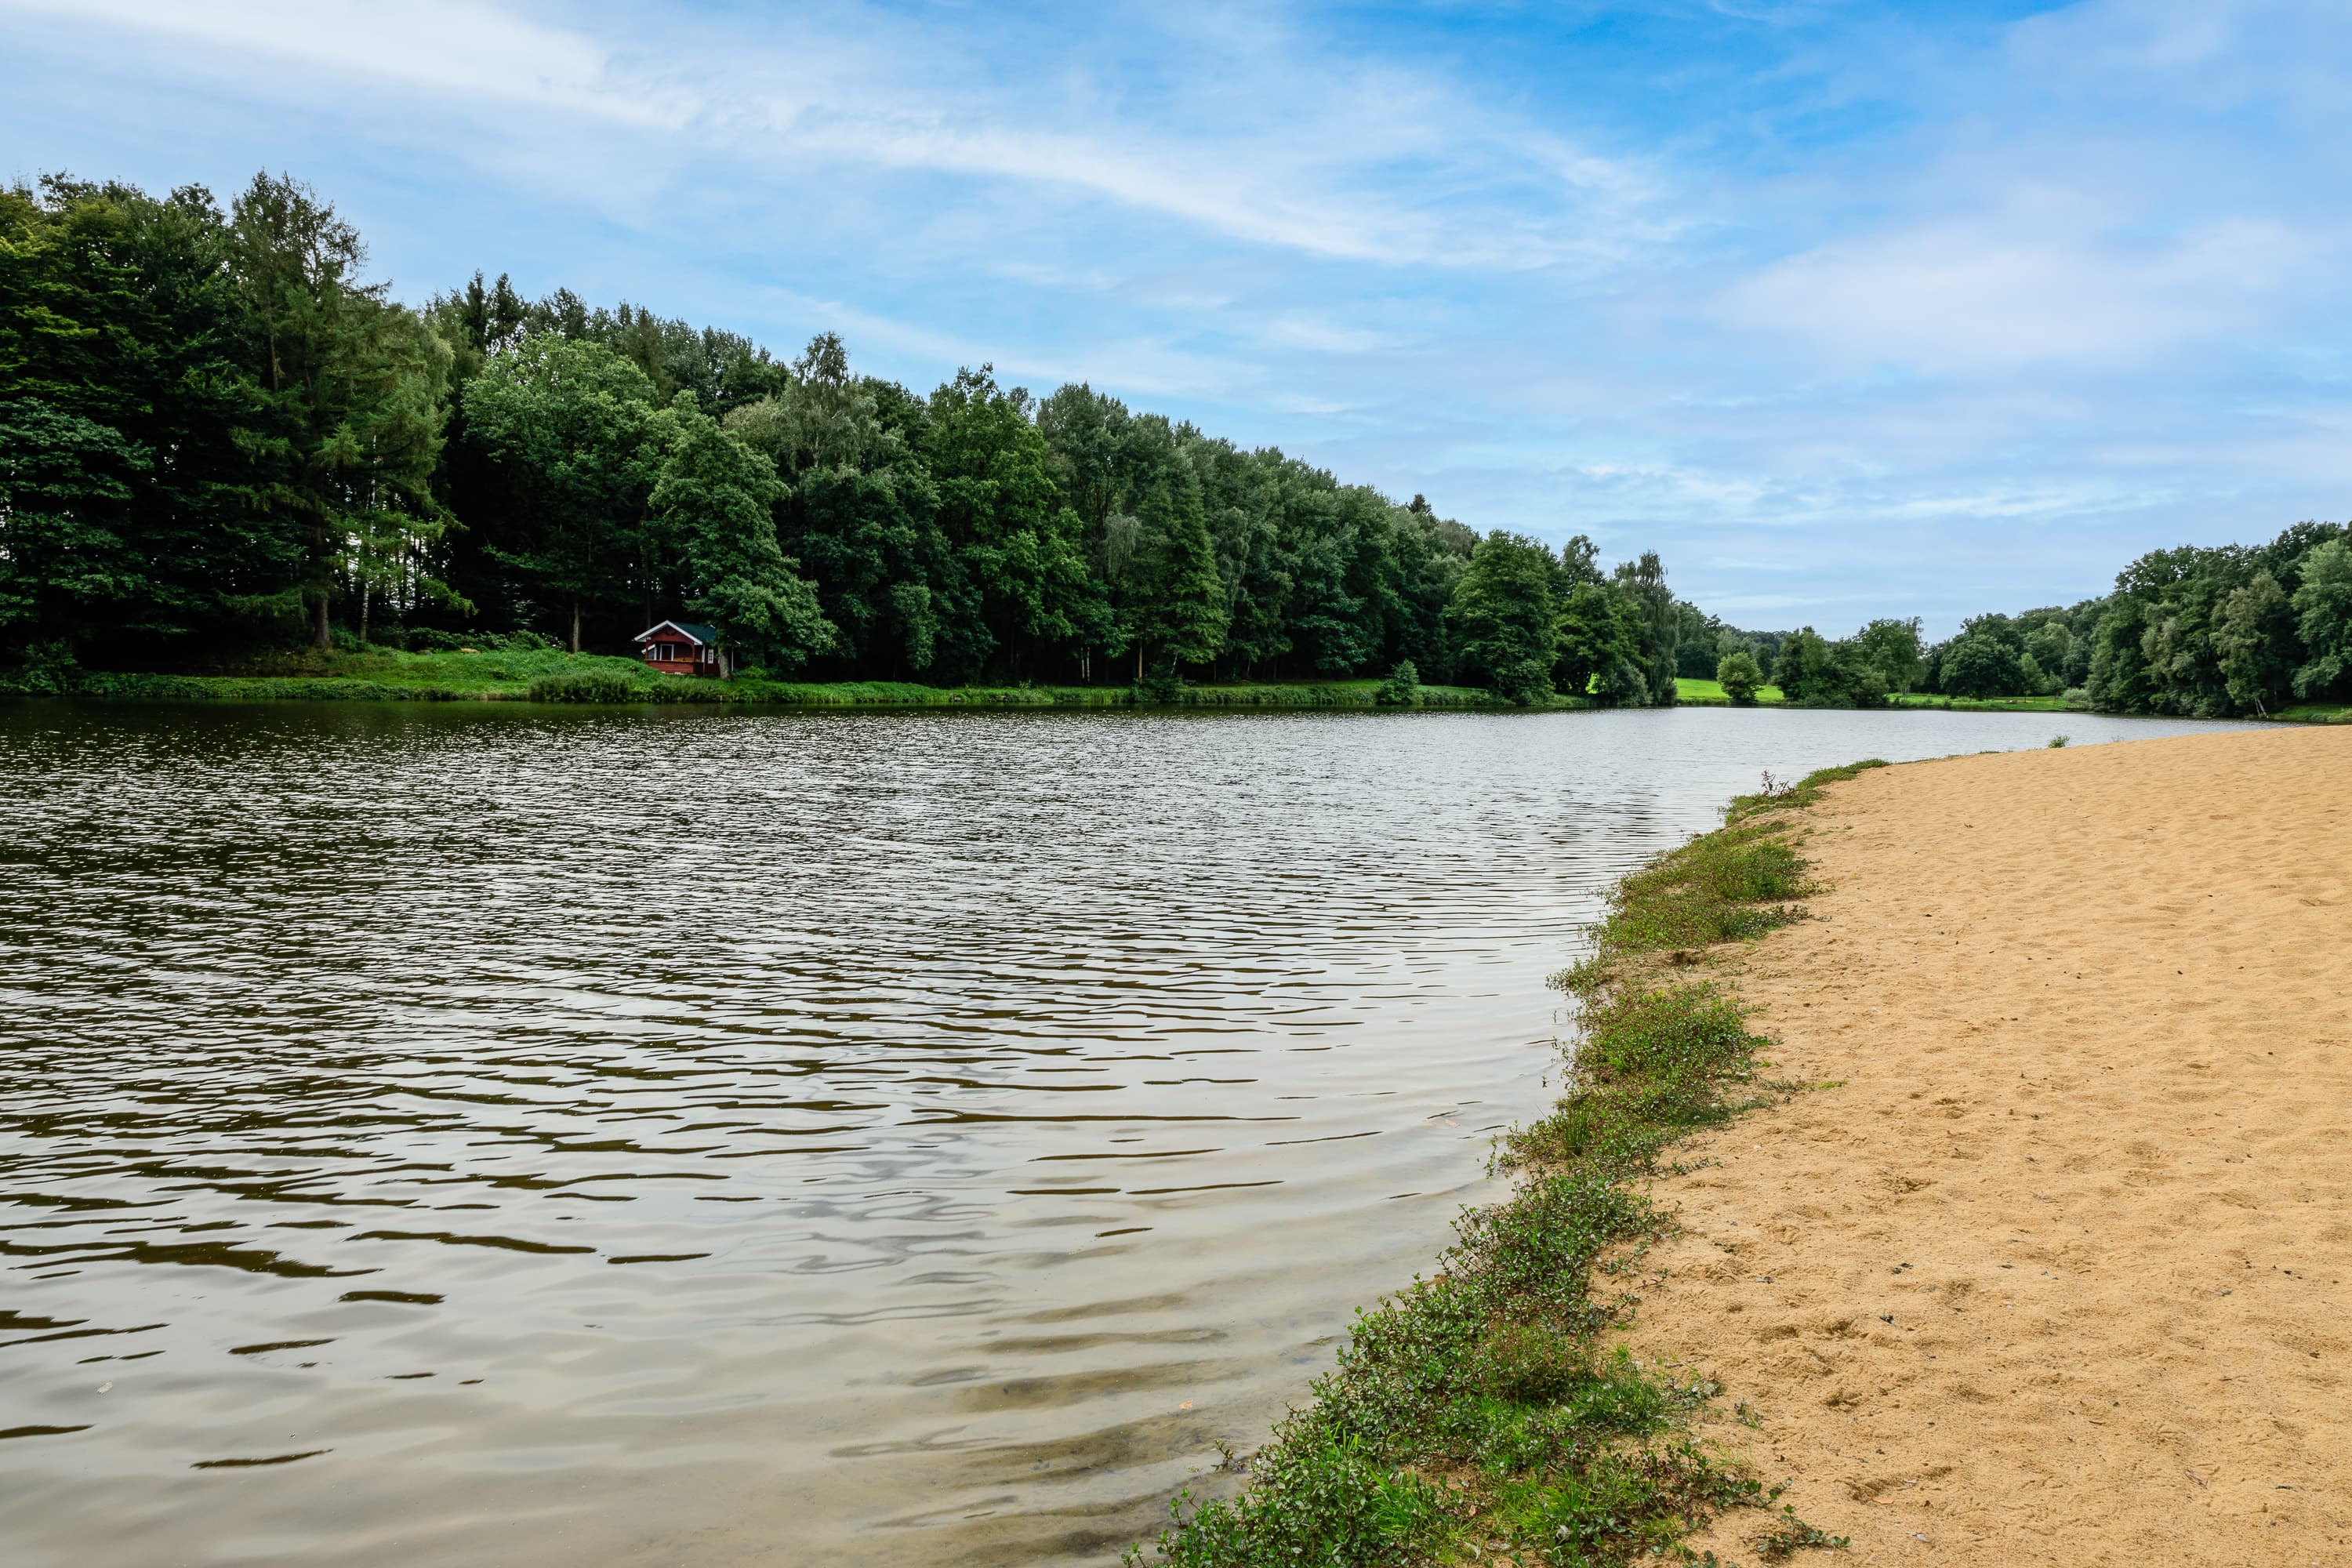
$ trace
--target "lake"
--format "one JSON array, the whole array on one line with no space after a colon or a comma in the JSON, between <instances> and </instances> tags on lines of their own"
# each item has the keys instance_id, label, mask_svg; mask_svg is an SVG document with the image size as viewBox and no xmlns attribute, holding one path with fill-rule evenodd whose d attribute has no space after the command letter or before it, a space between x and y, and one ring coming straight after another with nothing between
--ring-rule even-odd
<instances>
[{"instance_id":1,"label":"lake","mask_svg":"<svg viewBox=\"0 0 2352 1568\"><path fill-rule=\"evenodd\" d=\"M1222 1490L1215 1444L1249 1447L1330 1360L1354 1310L1429 1265L1460 1205L1484 1198L1492 1135L1549 1103L1564 1014L1546 984L1615 875L1715 821L1727 796L1827 763L2152 736L2201 726L2069 715L1744 710L1384 714L598 712L493 704L155 707L0 706L0 1502L12 1564L1102 1563L1158 1525L1180 1486Z\"/></svg>"}]
</instances>

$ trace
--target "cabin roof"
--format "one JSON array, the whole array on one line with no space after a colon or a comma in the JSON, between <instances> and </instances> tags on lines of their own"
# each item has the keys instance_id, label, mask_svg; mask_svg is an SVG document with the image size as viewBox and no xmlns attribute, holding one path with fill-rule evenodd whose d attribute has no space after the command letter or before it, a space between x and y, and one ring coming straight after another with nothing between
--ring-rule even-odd
<instances>
[{"instance_id":1,"label":"cabin roof","mask_svg":"<svg viewBox=\"0 0 2352 1568\"><path fill-rule=\"evenodd\" d=\"M670 620L664 620L638 634L634 640L641 644L651 640L666 629L677 633L688 640L700 646L715 646L719 640L718 633L709 626Z\"/></svg>"}]
</instances>

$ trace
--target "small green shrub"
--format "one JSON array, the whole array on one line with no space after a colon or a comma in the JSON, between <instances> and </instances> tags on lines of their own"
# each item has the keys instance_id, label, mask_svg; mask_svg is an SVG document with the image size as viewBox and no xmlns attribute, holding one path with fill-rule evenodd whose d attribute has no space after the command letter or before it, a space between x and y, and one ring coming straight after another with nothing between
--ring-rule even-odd
<instances>
[{"instance_id":1,"label":"small green shrub","mask_svg":"<svg viewBox=\"0 0 2352 1568\"><path fill-rule=\"evenodd\" d=\"M1417 668L1412 660L1404 660L1398 663L1390 674L1376 689L1373 700L1376 706L1390 707L1412 707L1418 702L1419 686Z\"/></svg>"},{"instance_id":2,"label":"small green shrub","mask_svg":"<svg viewBox=\"0 0 2352 1568\"><path fill-rule=\"evenodd\" d=\"M26 646L18 668L0 676L0 689L32 695L55 695L74 690L82 684L82 675L71 643L58 638Z\"/></svg>"},{"instance_id":3,"label":"small green shrub","mask_svg":"<svg viewBox=\"0 0 2352 1568\"><path fill-rule=\"evenodd\" d=\"M1804 1549L1843 1550L1849 1545L1849 1538L1831 1535L1800 1520L1791 1505L1783 1505L1780 1519L1776 1520L1771 1529L1759 1535L1754 1542L1755 1549L1769 1561L1787 1561L1796 1551Z\"/></svg>"},{"instance_id":4,"label":"small green shrub","mask_svg":"<svg viewBox=\"0 0 2352 1568\"><path fill-rule=\"evenodd\" d=\"M1733 706L1749 706L1755 704L1759 689L1765 683L1763 671L1751 652L1742 649L1727 656L1718 662L1716 679Z\"/></svg>"},{"instance_id":5,"label":"small green shrub","mask_svg":"<svg viewBox=\"0 0 2352 1568\"><path fill-rule=\"evenodd\" d=\"M1501 1399L1525 1404L1548 1404L1560 1401L1592 1377L1591 1347L1585 1341L1546 1324L1505 1322L1489 1329L1479 1346L1472 1375L1484 1391Z\"/></svg>"}]
</instances>

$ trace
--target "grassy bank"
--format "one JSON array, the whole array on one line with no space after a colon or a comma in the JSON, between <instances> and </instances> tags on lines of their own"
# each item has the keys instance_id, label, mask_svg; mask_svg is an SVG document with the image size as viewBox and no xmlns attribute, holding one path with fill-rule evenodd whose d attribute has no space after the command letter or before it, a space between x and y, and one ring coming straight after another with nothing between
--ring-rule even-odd
<instances>
[{"instance_id":1,"label":"grassy bank","mask_svg":"<svg viewBox=\"0 0 2352 1568\"><path fill-rule=\"evenodd\" d=\"M1966 711L2066 711L2069 707L2063 696L2029 697L2024 696L1979 699L1952 698L1935 694L1905 692L1890 694L1889 706L1900 708L1924 708ZM1732 706L1719 681L1677 678L1676 684L1679 701L1691 706ZM1781 689L1769 685L1757 689L1755 707L1788 706Z\"/></svg>"},{"instance_id":2,"label":"grassy bank","mask_svg":"<svg viewBox=\"0 0 2352 1568\"><path fill-rule=\"evenodd\" d=\"M372 647L359 652L303 650L269 656L215 673L173 674L76 671L64 691L100 699L188 701L462 701L481 700L847 708L1103 708L1153 706L1216 709L1373 708L1383 683L1375 679L1302 680L1181 685L939 687L909 682L801 682L746 677L722 681L660 675L631 658L572 654L542 647L414 653ZM1890 700L1898 706L1992 711L2060 711L2066 706L2061 697L1963 700L1900 693ZM1415 689L1413 706L1436 709L1484 709L1503 706L1484 689L1425 684ZM1678 700L1690 706L1728 706L1730 701L1715 680L1677 679ZM2277 718L2341 722L2352 710L2291 710ZM1758 693L1758 706L1786 706L1779 688L1765 686ZM12 688L0 676L0 693L41 694L21 685ZM1549 705L1565 710L1590 704L1561 696Z\"/></svg>"},{"instance_id":3,"label":"grassy bank","mask_svg":"<svg viewBox=\"0 0 2352 1568\"><path fill-rule=\"evenodd\" d=\"M2326 704L2298 704L2268 715L2272 721L2284 722L2332 724L2352 723L2352 707Z\"/></svg>"},{"instance_id":4,"label":"grassy bank","mask_svg":"<svg viewBox=\"0 0 2352 1568\"><path fill-rule=\"evenodd\" d=\"M1767 1560L1836 1542L1773 1504L1779 1495L1692 1435L1692 1414L1718 1393L1713 1383L1641 1365L1608 1344L1639 1303L1632 1288L1643 1245L1671 1225L1641 1191L1643 1179L1668 1169L1677 1142L1792 1088L1763 1079L1762 1039L1713 973L1725 949L1801 917L1808 885L1795 827L1823 784L1881 763L1816 773L1791 789L1736 801L1723 827L1659 858L1618 884L1589 958L1557 979L1578 1000L1580 1037L1566 1092L1549 1116L1507 1136L1497 1158L1518 1176L1508 1199L1463 1215L1437 1271L1360 1314L1338 1363L1249 1464L1250 1482L1233 1500L1176 1504L1176 1524L1129 1560L1202 1568L1472 1563L1498 1553L1519 1564L1621 1564L1672 1551L1686 1533L1728 1509L1759 1510L1752 1542Z\"/></svg>"},{"instance_id":5,"label":"grassy bank","mask_svg":"<svg viewBox=\"0 0 2352 1568\"><path fill-rule=\"evenodd\" d=\"M944 688L900 682L797 682L743 676L724 681L661 675L631 658L528 648L415 653L373 647L360 652L304 652L274 656L235 670L203 674L75 672L66 693L104 699L166 700L489 700L867 708L1106 708L1141 705L1201 708L1372 708L1383 683L1371 679L1121 687L1037 686ZM1413 706L1458 709L1495 707L1491 693L1470 688L1424 685L1413 692Z\"/></svg>"},{"instance_id":6,"label":"grassy bank","mask_svg":"<svg viewBox=\"0 0 2352 1568\"><path fill-rule=\"evenodd\" d=\"M1731 700L1717 680L1676 678L1677 700L1685 706L1732 706ZM1777 686L1765 685L1757 689L1755 706L1785 706L1785 696Z\"/></svg>"}]
</instances>

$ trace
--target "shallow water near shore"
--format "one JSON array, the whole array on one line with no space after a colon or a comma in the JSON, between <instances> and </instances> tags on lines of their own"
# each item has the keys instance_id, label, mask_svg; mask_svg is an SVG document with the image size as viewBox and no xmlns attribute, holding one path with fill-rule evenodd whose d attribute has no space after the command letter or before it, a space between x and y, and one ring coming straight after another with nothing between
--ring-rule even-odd
<instances>
[{"instance_id":1,"label":"shallow water near shore","mask_svg":"<svg viewBox=\"0 0 2352 1568\"><path fill-rule=\"evenodd\" d=\"M2211 726L2042 714L1719 710L1377 715L599 713L501 705L0 706L0 1498L12 1563L1103 1563L1158 1526L1179 1486L1218 1491L1215 1443L1250 1447L1330 1360L1353 1310L1429 1265L1458 1205L1482 1198L1488 1140L1546 1102L1561 1014L1545 986L1614 876L1714 821L1727 795L1832 763L2147 737Z\"/></svg>"}]
</instances>

